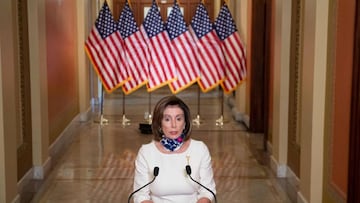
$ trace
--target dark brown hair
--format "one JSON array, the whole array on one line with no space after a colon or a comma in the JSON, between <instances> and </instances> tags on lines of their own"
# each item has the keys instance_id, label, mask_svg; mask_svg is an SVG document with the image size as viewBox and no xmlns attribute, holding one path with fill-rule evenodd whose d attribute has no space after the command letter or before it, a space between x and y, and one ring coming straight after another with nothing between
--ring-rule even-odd
<instances>
[{"instance_id":1,"label":"dark brown hair","mask_svg":"<svg viewBox=\"0 0 360 203\"><path fill-rule=\"evenodd\" d=\"M183 110L185 119L185 127L183 131L185 135L185 136L184 140L188 140L190 137L191 128L191 124L190 117L191 119L190 111L189 107L179 98L175 96L171 95L173 96L168 96L164 97L158 101L154 108L153 114L152 125L151 124L152 131L154 138L154 140L158 141L162 138L161 123L163 118L163 114L166 107L169 106L178 106Z\"/></svg>"}]
</instances>

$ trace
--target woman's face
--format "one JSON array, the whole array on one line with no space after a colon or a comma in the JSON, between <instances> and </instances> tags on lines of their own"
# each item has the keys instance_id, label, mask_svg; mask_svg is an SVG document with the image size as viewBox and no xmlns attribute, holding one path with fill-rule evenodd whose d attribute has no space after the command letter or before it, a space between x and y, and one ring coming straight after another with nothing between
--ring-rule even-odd
<instances>
[{"instance_id":1,"label":"woman's face","mask_svg":"<svg viewBox=\"0 0 360 203\"><path fill-rule=\"evenodd\" d=\"M177 105L171 105L166 107L163 113L163 117L161 123L161 127L163 132L165 136L169 138L174 139L180 136L185 127L185 118L183 110Z\"/></svg>"}]
</instances>

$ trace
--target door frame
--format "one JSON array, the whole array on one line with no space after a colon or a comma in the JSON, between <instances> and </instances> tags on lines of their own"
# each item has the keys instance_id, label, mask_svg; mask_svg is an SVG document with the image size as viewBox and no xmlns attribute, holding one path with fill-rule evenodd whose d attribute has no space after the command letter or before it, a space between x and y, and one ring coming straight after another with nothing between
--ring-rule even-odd
<instances>
[{"instance_id":1,"label":"door frame","mask_svg":"<svg viewBox=\"0 0 360 203\"><path fill-rule=\"evenodd\" d=\"M360 167L360 132L360 126L358 123L360 119L360 69L359 71L360 63L360 3L356 0L355 24L354 43L353 68L352 88L351 105L350 133L349 146L349 155L348 178L348 186L347 203L360 202L360 173L359 175Z\"/></svg>"}]
</instances>

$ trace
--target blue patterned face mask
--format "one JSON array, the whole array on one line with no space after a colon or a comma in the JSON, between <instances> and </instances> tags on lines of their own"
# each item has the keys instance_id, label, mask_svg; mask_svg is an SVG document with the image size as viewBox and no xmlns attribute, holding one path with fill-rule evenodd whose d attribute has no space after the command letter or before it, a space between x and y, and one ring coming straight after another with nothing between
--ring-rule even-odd
<instances>
[{"instance_id":1,"label":"blue patterned face mask","mask_svg":"<svg viewBox=\"0 0 360 203\"><path fill-rule=\"evenodd\" d=\"M186 134L182 133L181 134L178 138L173 139L167 138L164 134L161 139L160 142L168 151L175 151L179 149L182 145L184 140L185 135Z\"/></svg>"}]
</instances>

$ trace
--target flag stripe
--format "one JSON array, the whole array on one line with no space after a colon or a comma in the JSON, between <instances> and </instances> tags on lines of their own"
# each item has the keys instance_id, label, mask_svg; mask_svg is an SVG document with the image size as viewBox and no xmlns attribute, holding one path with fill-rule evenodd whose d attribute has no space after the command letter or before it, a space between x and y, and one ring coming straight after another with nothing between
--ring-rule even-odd
<instances>
[{"instance_id":1,"label":"flag stripe","mask_svg":"<svg viewBox=\"0 0 360 203\"><path fill-rule=\"evenodd\" d=\"M116 84L116 83L111 76L111 72L112 70L110 68L107 60L103 60L104 54L103 56L103 51L99 45L100 43L100 37L95 28L91 33L87 42L87 47L90 47L89 52L92 57L93 58L95 63L94 65L97 69L96 70L103 82L105 82L105 88L110 91Z\"/></svg>"},{"instance_id":2,"label":"flag stripe","mask_svg":"<svg viewBox=\"0 0 360 203\"><path fill-rule=\"evenodd\" d=\"M203 92L206 92L217 86L221 83L224 78L224 68L225 62L223 54L221 47L221 43L214 29L207 11L203 3L199 3L194 16L189 27L191 33L194 39L197 49L195 55L199 62L200 76L198 80L198 84Z\"/></svg>"},{"instance_id":3,"label":"flag stripe","mask_svg":"<svg viewBox=\"0 0 360 203\"><path fill-rule=\"evenodd\" d=\"M200 41L197 44L199 48L198 54L200 55L199 60L202 65L200 71L201 69L201 76L200 83L203 87L203 91L207 91L212 88L219 84L220 81L224 78L223 65L224 61L223 57L219 57L223 55L219 46L218 49L214 44L210 43L213 39L215 33L213 32L212 32L202 37L204 38Z\"/></svg>"},{"instance_id":4,"label":"flag stripe","mask_svg":"<svg viewBox=\"0 0 360 203\"><path fill-rule=\"evenodd\" d=\"M170 84L170 87L174 95L197 81L199 77L199 64L197 59L195 56L195 43L192 37L190 32L187 28L182 14L179 5L175 2L174 6L167 20L166 29L169 34L173 49L176 65L177 63L177 79Z\"/></svg>"},{"instance_id":5,"label":"flag stripe","mask_svg":"<svg viewBox=\"0 0 360 203\"><path fill-rule=\"evenodd\" d=\"M224 74L223 67L224 61L223 54L220 47L215 45L212 41L217 41L216 33L213 31L202 37L202 41L198 44L200 57L199 60L204 64L201 70L201 78L200 83L202 87L202 90L206 92L215 87L224 79Z\"/></svg>"},{"instance_id":6,"label":"flag stripe","mask_svg":"<svg viewBox=\"0 0 360 203\"><path fill-rule=\"evenodd\" d=\"M178 78L177 83L183 84L181 85L186 85L186 82L189 82L195 80L197 76L194 74L198 71L194 69L197 67L197 62L195 58L189 55L189 53L195 53L193 47L189 46L186 46L186 40L182 39L185 37L182 35L177 38L173 40L174 48L174 50L178 59L177 61L179 65L178 68L182 67L178 72ZM184 51L184 50L188 50L189 51ZM190 69L191 70L186 70L186 69Z\"/></svg>"},{"instance_id":7,"label":"flag stripe","mask_svg":"<svg viewBox=\"0 0 360 203\"><path fill-rule=\"evenodd\" d=\"M225 71L225 78L221 84L225 92L228 93L236 89L236 88L246 77L245 51L236 28L235 22L232 17L230 11L225 3L221 8L218 16L215 22L215 29L218 35L221 40L222 48L225 58L226 62Z\"/></svg>"},{"instance_id":8,"label":"flag stripe","mask_svg":"<svg viewBox=\"0 0 360 203\"><path fill-rule=\"evenodd\" d=\"M129 45L127 47L131 53L136 53L133 55L129 55L132 56L131 61L135 63L133 64L136 65L140 67L147 67L147 61L143 59L146 59L146 54L144 50L142 49L147 49L147 47L142 47L140 44L140 42L144 39L140 39L142 38L142 36L140 32L135 32L132 37L124 39L127 40L129 40L129 42L125 44Z\"/></svg>"},{"instance_id":9,"label":"flag stripe","mask_svg":"<svg viewBox=\"0 0 360 203\"><path fill-rule=\"evenodd\" d=\"M159 56L159 54L162 55L164 55L170 59L173 59L172 55L169 53L172 53L170 49L169 48L169 42L167 39L167 33L164 31L157 35L160 37L152 38L154 40L151 40L152 44L152 46L156 49L154 49L157 54L157 62L159 63L158 65L165 67L170 67L174 64L171 64L172 60L167 60L164 58ZM168 80L173 78L174 76L174 72L172 71L167 74L164 71L165 75L165 80ZM165 46L161 45L164 44Z\"/></svg>"},{"instance_id":10,"label":"flag stripe","mask_svg":"<svg viewBox=\"0 0 360 203\"><path fill-rule=\"evenodd\" d=\"M121 37L117 31L116 33L110 36L110 42L107 41L109 40L105 40L106 46L111 53L110 55L107 55L109 60L113 62L114 60L114 64L112 64L114 68L113 69L116 74L114 75L117 77L118 83L123 83L127 78L128 77L126 72L120 70L126 70L126 66L123 64L127 62L125 58L124 52L119 50L124 50L124 47L121 41Z\"/></svg>"},{"instance_id":11,"label":"flag stripe","mask_svg":"<svg viewBox=\"0 0 360 203\"><path fill-rule=\"evenodd\" d=\"M169 45L169 41L167 35L167 33L163 31L156 36L158 37L154 37L150 39L149 48L153 57L153 64L150 65L150 70L149 74L151 75L153 80L153 84L150 84L150 89L153 90L166 84L171 81L175 78L175 74L174 67L175 67L173 58L172 53L168 47ZM150 73L155 73L153 71L157 74L152 74ZM169 67L166 69L164 68Z\"/></svg>"},{"instance_id":12,"label":"flag stripe","mask_svg":"<svg viewBox=\"0 0 360 203\"><path fill-rule=\"evenodd\" d=\"M240 75L242 71L239 71L239 67L241 67L241 60L240 54L241 50L237 40L236 39L236 35L232 35L226 39L227 43L225 41L224 43L225 49L224 47L225 54L227 57L229 64L228 62L228 67L227 72L228 70L227 77L227 81L228 79L231 86L236 86L241 80L242 79ZM232 88L230 87L226 87L230 89Z\"/></svg>"},{"instance_id":13,"label":"flag stripe","mask_svg":"<svg viewBox=\"0 0 360 203\"><path fill-rule=\"evenodd\" d=\"M116 84L116 78L114 78L114 73L113 75L114 69L114 65L111 60L112 59L108 57L108 50L103 47L105 46L99 46L98 48L100 49L98 53L99 53L100 60L102 60L104 61L104 68L106 72L111 80L113 85L115 86ZM97 38L95 38L96 42L99 44L101 44L101 41ZM106 45L106 43L103 43L103 45ZM104 58L107 60L103 60ZM102 71L101 69L100 71Z\"/></svg>"},{"instance_id":14,"label":"flag stripe","mask_svg":"<svg viewBox=\"0 0 360 203\"><path fill-rule=\"evenodd\" d=\"M148 46L150 55L149 60L149 74L147 86L149 92L169 83L174 80L176 75L175 64L169 37L165 29L156 1L153 1L152 5L149 11L146 16L144 21L140 27L140 30L142 33Z\"/></svg>"},{"instance_id":15,"label":"flag stripe","mask_svg":"<svg viewBox=\"0 0 360 203\"><path fill-rule=\"evenodd\" d=\"M148 79L148 49L143 36L139 29L135 20L134 15L129 5L128 1L126 1L121 13L119 17L118 26L117 28L121 36L124 40L124 46L126 59L128 62L128 71L130 78L123 86L123 90L125 94L129 94L145 84Z\"/></svg>"},{"instance_id":16,"label":"flag stripe","mask_svg":"<svg viewBox=\"0 0 360 203\"><path fill-rule=\"evenodd\" d=\"M123 84L128 79L127 68L127 62L125 57L123 41L120 34L117 30L117 25L113 18L113 17L106 1L105 0L94 25L85 43L86 51L93 65L95 70L99 77L106 91L110 92Z\"/></svg>"}]
</instances>

